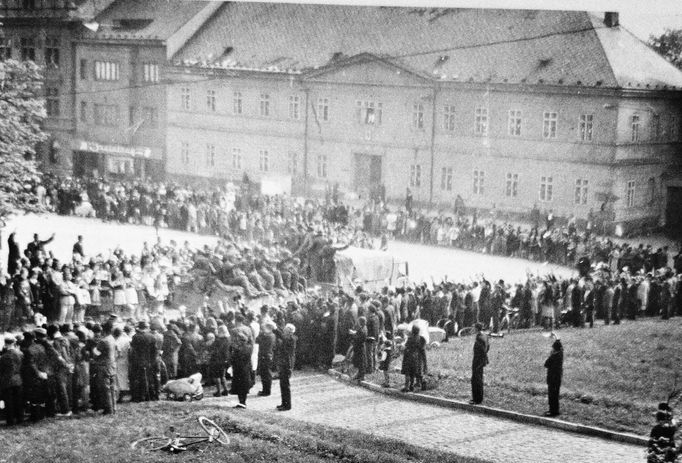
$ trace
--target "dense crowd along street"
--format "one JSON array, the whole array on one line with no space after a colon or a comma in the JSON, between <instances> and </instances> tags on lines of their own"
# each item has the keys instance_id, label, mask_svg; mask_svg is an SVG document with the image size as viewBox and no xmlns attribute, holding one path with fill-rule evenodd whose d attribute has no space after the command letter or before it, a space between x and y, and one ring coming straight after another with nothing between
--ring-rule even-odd
<instances>
[{"instance_id":1,"label":"dense crowd along street","mask_svg":"<svg viewBox=\"0 0 682 463\"><path fill-rule=\"evenodd\" d=\"M161 185L152 187L90 180L83 184L62 182L37 195L50 207L63 214L73 214L87 202L82 198L99 197L92 215L122 222L133 222L219 235L218 245L195 249L187 243L142 243L140 254L128 254L117 248L108 255L89 255L84 237L76 237L70 262L61 262L50 253L51 237L37 235L23 250L12 232L8 237L7 266L3 265L2 303L3 327L13 333L6 336L0 371L7 423L23 421L25 410L34 422L49 416L69 416L89 408L113 414L116 402L130 396L132 401L158 400L165 382L201 373L206 385L215 386L215 395L238 394L240 406L246 407L246 397L260 376L263 396L270 394L272 370L279 369L282 358L289 358L288 367L331 367L335 356L348 354L358 380L378 369L388 371L392 360L403 352L404 391L418 390L428 369L418 333L409 336L409 323L419 319L445 328L445 338L456 335L458 329L476 324L497 333L508 308L518 309L518 329L539 326L556 330L563 326L592 327L596 320L616 324L643 316L667 318L682 315L678 281L681 259L660 248L655 253L650 246L624 247L568 224L559 228L549 218L537 235L545 247L554 235L580 244L581 257L564 255L576 261L577 275L573 278L531 274L518 283L475 276L466 283L444 280L384 287L377 291L365 290L360 281L353 292L313 289L314 284L334 275L334 253L350 245L369 246L378 239L410 239L433 245L465 246L480 252L533 257L518 250L510 252L504 249L515 229L462 214L456 217L463 229L472 226L482 232L463 240L445 243L427 233L409 235L409 222L415 222L416 212L403 209L404 227L393 227L390 206L372 205L356 213L332 195L323 202L264 197L244 190L191 190ZM176 292L189 290L201 293L216 287L225 289L223 301L178 307ZM203 215L191 212L196 205L217 210L217 222L206 222ZM244 302L261 297L277 298L279 302L264 304L256 310ZM297 340L296 347L283 350L282 332ZM155 212L141 206L145 199L163 205Z\"/></svg>"}]
</instances>

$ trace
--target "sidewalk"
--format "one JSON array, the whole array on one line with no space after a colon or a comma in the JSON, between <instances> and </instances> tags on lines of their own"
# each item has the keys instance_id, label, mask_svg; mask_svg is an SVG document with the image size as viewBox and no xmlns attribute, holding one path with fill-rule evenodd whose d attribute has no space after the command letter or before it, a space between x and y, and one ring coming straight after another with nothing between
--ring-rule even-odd
<instances>
[{"instance_id":1,"label":"sidewalk","mask_svg":"<svg viewBox=\"0 0 682 463\"><path fill-rule=\"evenodd\" d=\"M596 461L641 462L645 457L645 449L641 446L611 441L485 415L404 400L340 382L325 374L296 373L292 379L293 410L284 413L274 410L280 401L277 383L273 384L273 394L269 397L255 397L259 384L254 387L247 403L250 410L281 415L291 419L365 432L373 436L399 439L410 444L502 463L565 463L591 463ZM219 406L232 407L236 402L234 396L227 399L205 399Z\"/></svg>"}]
</instances>

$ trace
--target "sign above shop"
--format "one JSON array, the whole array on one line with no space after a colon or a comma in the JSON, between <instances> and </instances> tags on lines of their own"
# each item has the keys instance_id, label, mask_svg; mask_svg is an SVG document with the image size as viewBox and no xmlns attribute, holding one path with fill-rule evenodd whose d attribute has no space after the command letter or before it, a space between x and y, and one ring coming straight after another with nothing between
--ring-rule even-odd
<instances>
[{"instance_id":1,"label":"sign above shop","mask_svg":"<svg viewBox=\"0 0 682 463\"><path fill-rule=\"evenodd\" d=\"M80 140L77 144L77 150L114 155L124 155L139 158L150 158L152 153L152 148L144 147L117 145L104 145L96 142Z\"/></svg>"}]
</instances>

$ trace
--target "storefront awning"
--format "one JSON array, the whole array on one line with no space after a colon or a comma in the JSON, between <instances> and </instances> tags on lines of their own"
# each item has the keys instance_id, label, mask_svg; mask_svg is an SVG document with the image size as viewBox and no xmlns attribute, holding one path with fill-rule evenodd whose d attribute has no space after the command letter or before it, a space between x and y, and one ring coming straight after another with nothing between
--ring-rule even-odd
<instances>
[{"instance_id":1,"label":"storefront awning","mask_svg":"<svg viewBox=\"0 0 682 463\"><path fill-rule=\"evenodd\" d=\"M91 141L81 140L77 140L74 149L81 151L91 152L119 156L127 156L135 158L150 158L152 155L152 149L148 147L131 146L121 145L106 145Z\"/></svg>"}]
</instances>

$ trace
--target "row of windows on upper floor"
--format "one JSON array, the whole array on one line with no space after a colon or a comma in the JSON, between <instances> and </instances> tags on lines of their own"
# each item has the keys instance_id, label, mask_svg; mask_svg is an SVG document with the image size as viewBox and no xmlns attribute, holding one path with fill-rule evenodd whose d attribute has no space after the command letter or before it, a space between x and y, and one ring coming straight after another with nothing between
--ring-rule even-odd
<instances>
[{"instance_id":1,"label":"row of windows on upper floor","mask_svg":"<svg viewBox=\"0 0 682 463\"><path fill-rule=\"evenodd\" d=\"M42 58L45 64L49 67L59 67L60 63L61 45L60 37L56 36L47 36L41 39L34 37L21 37L17 39L3 35L0 39L0 60L15 59L19 59L23 61L32 61L37 62L39 57L38 50L43 50ZM15 51L18 51L18 55L15 55Z\"/></svg>"},{"instance_id":2,"label":"row of windows on upper floor","mask_svg":"<svg viewBox=\"0 0 682 463\"><path fill-rule=\"evenodd\" d=\"M653 176L647 180L646 190L640 184L638 188L636 180L627 180L625 186L624 199L626 207L635 207L644 201L647 206L656 203L658 192L656 180ZM538 201L549 203L555 201L555 176L546 175L539 178L538 191ZM589 196L589 180L584 178L577 178L573 185L573 205L587 205ZM510 198L518 198L520 183L520 173L505 173L502 185L502 190L505 197ZM477 196L485 196L487 189L486 182L487 178L485 170L474 168L471 180L471 192ZM418 164L411 164L409 172L409 187L418 189L422 187L422 166ZM440 188L443 191L453 191L453 167L441 167ZM642 193L646 193L644 198L639 197ZM499 183L495 183L499 188Z\"/></svg>"},{"instance_id":3,"label":"row of windows on upper floor","mask_svg":"<svg viewBox=\"0 0 682 463\"><path fill-rule=\"evenodd\" d=\"M91 104L86 101L80 101L79 106L79 121L85 123L91 123L96 126L105 127L120 127L121 123L120 109L118 105L112 104ZM148 106L140 107L128 106L128 118L126 128L126 132L132 131L134 133L141 128L156 129L159 125L159 114L157 108Z\"/></svg>"},{"instance_id":4,"label":"row of windows on upper floor","mask_svg":"<svg viewBox=\"0 0 682 463\"><path fill-rule=\"evenodd\" d=\"M681 120L673 114L653 114L650 121L650 130L646 139L641 115L634 113L629 120L630 141L634 143L644 141L679 141ZM382 101L371 100L356 100L354 118L357 123L372 126L381 126L384 119L386 108ZM507 113L506 135L514 137L521 137L527 135L525 125L528 121L522 110L510 109ZM541 134L543 139L557 139L559 119L557 110L542 111L542 125ZM475 107L473 115L473 130L476 135L487 136L490 131L490 110L486 107ZM577 138L584 142L593 142L596 120L594 114L579 114ZM440 107L440 128L444 131L453 133L456 129L456 105L445 104ZM332 116L329 98L320 97L312 108L312 116L316 122L329 122ZM261 92L255 110L259 117L275 117L275 108L273 96L266 92ZM413 129L426 130L425 106L422 102L413 103L410 122ZM299 121L302 117L302 97L298 95L288 95L288 119ZM232 95L231 114L244 116L246 104L244 94L240 91L234 91ZM180 93L180 109L188 111L193 109L193 91L188 87L182 87ZM210 112L217 112L219 103L215 90L208 89L205 96L205 111Z\"/></svg>"}]
</instances>

